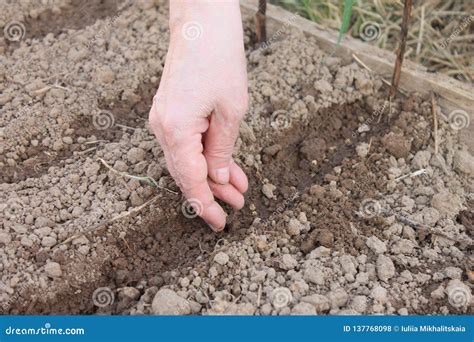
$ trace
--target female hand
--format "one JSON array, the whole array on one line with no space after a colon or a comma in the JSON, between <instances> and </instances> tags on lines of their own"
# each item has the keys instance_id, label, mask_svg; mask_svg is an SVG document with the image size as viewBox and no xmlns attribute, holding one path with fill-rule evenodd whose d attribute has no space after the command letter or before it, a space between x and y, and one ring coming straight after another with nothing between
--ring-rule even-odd
<instances>
[{"instance_id":1,"label":"female hand","mask_svg":"<svg viewBox=\"0 0 474 342\"><path fill-rule=\"evenodd\" d=\"M238 0L222 1L176 1L170 0L170 42L162 78L149 115L150 125L163 149L169 171L196 212L217 232L225 227L226 214L222 207L216 202L214 196L226 202L236 209L241 209L244 204L243 193L248 189L248 180L243 171L232 159L232 153L239 130L239 125L247 109L248 101L246 63L243 42L243 32L239 4Z\"/></svg>"}]
</instances>

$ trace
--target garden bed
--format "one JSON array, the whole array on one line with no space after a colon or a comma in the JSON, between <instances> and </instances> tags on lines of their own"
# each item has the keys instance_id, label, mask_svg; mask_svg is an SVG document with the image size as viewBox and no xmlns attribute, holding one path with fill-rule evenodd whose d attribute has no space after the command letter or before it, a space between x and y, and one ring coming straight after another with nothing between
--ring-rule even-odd
<instances>
[{"instance_id":1,"label":"garden bed","mask_svg":"<svg viewBox=\"0 0 474 342\"><path fill-rule=\"evenodd\" d=\"M0 74L2 82L0 129L1 204L0 249L0 308L11 314L327 314L450 314L472 313L471 299L474 161L442 101L452 99L457 90L433 80L440 88L436 88L438 103L434 109L439 139L434 143L433 104L425 86L417 86L420 94L411 93L411 72L402 77L401 86L408 93L387 104L388 89L379 75L358 64L348 55L346 42L335 56L327 56L332 50L298 18L285 25L289 13L269 7L269 37L277 37L264 49L254 44L253 9L244 4L245 39L248 61L250 107L238 139L235 158L249 176L250 186L244 210L229 214L226 230L216 235L199 219L182 214L184 199L165 168L163 153L147 127L147 113L160 78L168 43L166 1L144 1L78 9L79 1L57 1L46 5L10 3L0 17L2 23L16 20L25 24L25 37L19 42L3 41ZM96 20L58 30L61 16L79 12L90 18L94 10ZM154 178L160 187L116 174L107 165L119 172ZM392 66L392 59L371 53L363 62L376 71L370 57ZM468 86L461 85L463 99L469 99ZM422 85L432 82L429 77L421 77ZM95 120L101 115L111 121Z\"/></svg>"}]
</instances>

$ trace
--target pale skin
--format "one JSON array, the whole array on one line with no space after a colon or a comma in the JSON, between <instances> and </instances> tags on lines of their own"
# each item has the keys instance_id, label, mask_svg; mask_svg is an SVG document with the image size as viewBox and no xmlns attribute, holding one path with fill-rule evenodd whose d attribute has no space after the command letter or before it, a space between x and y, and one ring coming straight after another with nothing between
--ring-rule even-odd
<instances>
[{"instance_id":1,"label":"pale skin","mask_svg":"<svg viewBox=\"0 0 474 342\"><path fill-rule=\"evenodd\" d=\"M164 152L168 170L186 197L190 202L199 203L196 207L198 215L216 232L225 228L227 214L217 202L216 197L238 210L244 206L244 194L248 187L248 180L242 169L234 162L232 155L239 130L239 126L248 106L247 74L243 38L242 22L238 0L197 1L193 0L170 0L170 41L164 69L159 88L155 96L149 116L150 126Z\"/></svg>"}]
</instances>

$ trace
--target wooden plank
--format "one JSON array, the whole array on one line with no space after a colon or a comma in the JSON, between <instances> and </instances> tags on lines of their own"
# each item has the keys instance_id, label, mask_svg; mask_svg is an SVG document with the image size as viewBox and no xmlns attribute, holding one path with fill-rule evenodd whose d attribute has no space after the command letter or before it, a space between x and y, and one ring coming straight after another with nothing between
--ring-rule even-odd
<instances>
[{"instance_id":1,"label":"wooden plank","mask_svg":"<svg viewBox=\"0 0 474 342\"><path fill-rule=\"evenodd\" d=\"M461 132L462 139L474 152L474 138L471 133L474 120L474 88L472 84L463 83L445 75L426 72L426 68L409 60L404 60L399 87L408 92L418 92L424 95L429 95L432 90L440 97L438 103L445 114L449 114L452 110L464 110L469 114L471 125ZM273 37L285 36L284 27L292 26L310 35L316 39L321 49L332 52L336 43L338 33L292 13L280 7L268 4L267 9L267 38L271 41ZM377 74L387 79L391 77L396 56L392 52L373 46L346 35L336 53L337 56L348 62L353 60L352 54L356 54L361 60ZM243 15L255 15L258 8L258 0L240 0Z\"/></svg>"}]
</instances>

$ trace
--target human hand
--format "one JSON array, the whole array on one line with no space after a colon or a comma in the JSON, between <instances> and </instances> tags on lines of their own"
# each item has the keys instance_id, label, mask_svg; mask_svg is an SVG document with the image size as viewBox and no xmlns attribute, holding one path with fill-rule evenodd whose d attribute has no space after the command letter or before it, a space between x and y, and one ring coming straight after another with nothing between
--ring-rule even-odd
<instances>
[{"instance_id":1,"label":"human hand","mask_svg":"<svg viewBox=\"0 0 474 342\"><path fill-rule=\"evenodd\" d=\"M248 189L248 180L241 168L232 160L232 153L239 130L239 125L247 109L248 103L246 64L243 42L243 32L239 4L237 0L217 2L207 1L172 1L170 3L170 42L162 78L149 115L150 126L163 150L169 171L199 216L203 218L213 230L218 231L225 227L226 214L222 207L216 202L214 196L226 202L236 209L241 209L244 204L243 193Z\"/></svg>"}]
</instances>

